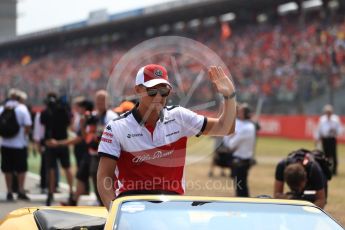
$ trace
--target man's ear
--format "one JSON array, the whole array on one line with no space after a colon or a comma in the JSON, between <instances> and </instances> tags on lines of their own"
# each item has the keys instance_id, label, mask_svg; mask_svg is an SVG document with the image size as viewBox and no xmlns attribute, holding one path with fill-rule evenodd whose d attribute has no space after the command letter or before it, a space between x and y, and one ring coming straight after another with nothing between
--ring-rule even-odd
<instances>
[{"instance_id":1,"label":"man's ear","mask_svg":"<svg viewBox=\"0 0 345 230\"><path fill-rule=\"evenodd\" d=\"M141 92L141 87L138 85L136 85L135 88L135 92L136 94L140 94Z\"/></svg>"}]
</instances>

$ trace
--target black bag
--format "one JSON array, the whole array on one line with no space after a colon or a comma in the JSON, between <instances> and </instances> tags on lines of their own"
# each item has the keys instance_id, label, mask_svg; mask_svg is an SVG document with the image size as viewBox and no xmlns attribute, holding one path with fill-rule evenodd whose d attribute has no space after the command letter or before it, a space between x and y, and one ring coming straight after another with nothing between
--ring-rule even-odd
<instances>
[{"instance_id":1,"label":"black bag","mask_svg":"<svg viewBox=\"0 0 345 230\"><path fill-rule=\"evenodd\" d=\"M328 159L323 151L319 150L314 150L310 151L306 149L300 149L290 153L287 158L287 164L299 162L302 162L305 166L304 161L308 162L309 161L317 162L321 168L327 180L331 180L332 176L332 165Z\"/></svg>"},{"instance_id":2,"label":"black bag","mask_svg":"<svg viewBox=\"0 0 345 230\"><path fill-rule=\"evenodd\" d=\"M230 167L232 163L232 151L223 144L223 142L216 148L214 158L214 162L217 166L224 167Z\"/></svg>"},{"instance_id":3,"label":"black bag","mask_svg":"<svg viewBox=\"0 0 345 230\"><path fill-rule=\"evenodd\" d=\"M0 136L4 138L11 138L17 135L20 129L19 123L18 123L15 112L15 108L13 107L4 107L4 111L1 113L0 118Z\"/></svg>"}]
</instances>

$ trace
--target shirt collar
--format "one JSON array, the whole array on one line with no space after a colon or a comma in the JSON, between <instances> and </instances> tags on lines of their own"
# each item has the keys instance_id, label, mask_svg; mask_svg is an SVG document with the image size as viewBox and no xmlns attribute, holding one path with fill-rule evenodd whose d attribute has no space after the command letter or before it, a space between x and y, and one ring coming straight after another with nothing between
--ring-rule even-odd
<instances>
[{"instance_id":1,"label":"shirt collar","mask_svg":"<svg viewBox=\"0 0 345 230\"><path fill-rule=\"evenodd\" d=\"M137 109L139 105L139 103L137 103L134 108L133 108L131 112L132 112L133 116L138 123L139 125L143 126L145 124L140 114L139 113L138 109ZM160 113L160 117L158 121L163 122L164 118L164 108L163 108Z\"/></svg>"}]
</instances>

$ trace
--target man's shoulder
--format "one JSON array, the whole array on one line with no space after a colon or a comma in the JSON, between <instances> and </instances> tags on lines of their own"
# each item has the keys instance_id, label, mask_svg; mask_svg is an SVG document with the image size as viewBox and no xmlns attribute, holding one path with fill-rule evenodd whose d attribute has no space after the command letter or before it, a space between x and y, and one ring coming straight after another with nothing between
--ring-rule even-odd
<instances>
[{"instance_id":1,"label":"man's shoulder","mask_svg":"<svg viewBox=\"0 0 345 230\"><path fill-rule=\"evenodd\" d=\"M286 158L288 157L286 157L282 159L278 162L277 167L277 168L284 169L285 169L285 168L289 163L288 159Z\"/></svg>"},{"instance_id":2,"label":"man's shoulder","mask_svg":"<svg viewBox=\"0 0 345 230\"><path fill-rule=\"evenodd\" d=\"M106 113L106 118L105 116L106 122L107 122L111 120L113 120L119 117L119 115L113 111L111 110L107 110Z\"/></svg>"},{"instance_id":3,"label":"man's shoulder","mask_svg":"<svg viewBox=\"0 0 345 230\"><path fill-rule=\"evenodd\" d=\"M319 119L320 123L321 122L327 121L327 116L325 115L321 115Z\"/></svg>"},{"instance_id":4,"label":"man's shoulder","mask_svg":"<svg viewBox=\"0 0 345 230\"><path fill-rule=\"evenodd\" d=\"M18 104L15 108L15 110L20 112L27 113L29 112L28 107L26 105L22 104Z\"/></svg>"},{"instance_id":5,"label":"man's shoulder","mask_svg":"<svg viewBox=\"0 0 345 230\"><path fill-rule=\"evenodd\" d=\"M130 116L132 113L133 112L130 111L126 112L116 117L109 121L109 123L114 124L119 124L119 123L127 121Z\"/></svg>"},{"instance_id":6,"label":"man's shoulder","mask_svg":"<svg viewBox=\"0 0 345 230\"><path fill-rule=\"evenodd\" d=\"M193 111L180 105L168 105L170 106L165 106L164 109L166 113L174 115L177 114L181 114L182 116L186 114L190 114L194 113Z\"/></svg>"},{"instance_id":7,"label":"man's shoulder","mask_svg":"<svg viewBox=\"0 0 345 230\"><path fill-rule=\"evenodd\" d=\"M168 111L170 111L175 110L175 111L180 109L183 108L179 105L170 105L163 107Z\"/></svg>"},{"instance_id":8,"label":"man's shoulder","mask_svg":"<svg viewBox=\"0 0 345 230\"><path fill-rule=\"evenodd\" d=\"M340 117L338 115L334 114L332 116L332 120L336 122L340 122Z\"/></svg>"},{"instance_id":9,"label":"man's shoulder","mask_svg":"<svg viewBox=\"0 0 345 230\"><path fill-rule=\"evenodd\" d=\"M322 174L323 172L323 171L320 164L314 159L314 160L309 161L307 165L306 170L309 172L318 173Z\"/></svg>"},{"instance_id":10,"label":"man's shoulder","mask_svg":"<svg viewBox=\"0 0 345 230\"><path fill-rule=\"evenodd\" d=\"M247 132L252 131L256 131L256 129L255 125L252 121L248 120L243 120L245 121L237 119L236 120L236 131Z\"/></svg>"},{"instance_id":11,"label":"man's shoulder","mask_svg":"<svg viewBox=\"0 0 345 230\"><path fill-rule=\"evenodd\" d=\"M170 106L165 106L164 109L164 116L167 117L173 117L175 118L179 116L179 114L184 113L180 111L184 110L182 109L184 108L178 105L168 105Z\"/></svg>"}]
</instances>

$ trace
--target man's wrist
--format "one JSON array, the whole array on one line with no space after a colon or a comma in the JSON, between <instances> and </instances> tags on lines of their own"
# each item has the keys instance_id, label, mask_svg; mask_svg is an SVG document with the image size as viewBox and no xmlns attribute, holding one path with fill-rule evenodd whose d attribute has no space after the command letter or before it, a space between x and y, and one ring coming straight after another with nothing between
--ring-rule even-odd
<instances>
[{"instance_id":1,"label":"man's wrist","mask_svg":"<svg viewBox=\"0 0 345 230\"><path fill-rule=\"evenodd\" d=\"M231 99L235 98L236 96L236 91L233 92L233 93L227 96L225 95L223 95L224 99L228 100Z\"/></svg>"}]
</instances>

